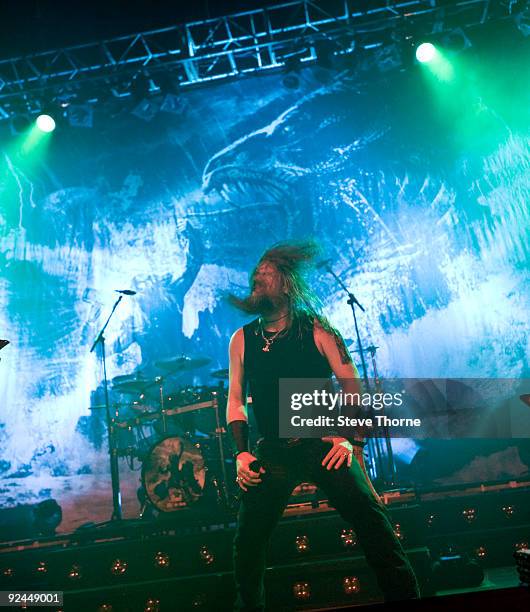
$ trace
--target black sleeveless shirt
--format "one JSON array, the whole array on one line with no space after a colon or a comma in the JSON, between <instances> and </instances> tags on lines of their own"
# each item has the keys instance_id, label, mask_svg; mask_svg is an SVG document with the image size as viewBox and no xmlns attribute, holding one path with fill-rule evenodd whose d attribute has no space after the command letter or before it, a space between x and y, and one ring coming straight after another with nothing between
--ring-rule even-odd
<instances>
[{"instance_id":1,"label":"black sleeveless shirt","mask_svg":"<svg viewBox=\"0 0 530 612\"><path fill-rule=\"evenodd\" d=\"M252 397L252 407L260 434L267 439L279 439L279 378L330 378L332 371L327 360L319 351L315 344L313 334L313 319L305 317L294 319L290 329L285 335L281 335L274 340L267 352L263 351L265 342L260 332L259 318L244 326L244 372L247 391ZM266 337L274 334L264 332Z\"/></svg>"}]
</instances>

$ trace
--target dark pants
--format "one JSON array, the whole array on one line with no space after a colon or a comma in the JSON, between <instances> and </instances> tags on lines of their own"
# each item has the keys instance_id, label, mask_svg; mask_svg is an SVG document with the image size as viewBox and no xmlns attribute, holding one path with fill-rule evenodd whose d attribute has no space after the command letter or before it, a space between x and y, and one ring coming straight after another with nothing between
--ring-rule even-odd
<instances>
[{"instance_id":1,"label":"dark pants","mask_svg":"<svg viewBox=\"0 0 530 612\"><path fill-rule=\"evenodd\" d=\"M367 561L375 573L386 601L419 597L418 587L414 573L399 541L395 535L385 507L373 496L359 463L353 459L350 469L344 464L337 470L328 470L321 466L321 461L332 446L319 440L307 440L291 447L283 447L268 443L260 443L255 453L267 472L262 477L262 482L242 493L236 535L234 541L234 565L237 593L236 610L255 611L264 610L264 578L267 546L272 532L279 520L294 488L301 482L313 482L327 494L330 503L353 528L364 551Z\"/></svg>"}]
</instances>

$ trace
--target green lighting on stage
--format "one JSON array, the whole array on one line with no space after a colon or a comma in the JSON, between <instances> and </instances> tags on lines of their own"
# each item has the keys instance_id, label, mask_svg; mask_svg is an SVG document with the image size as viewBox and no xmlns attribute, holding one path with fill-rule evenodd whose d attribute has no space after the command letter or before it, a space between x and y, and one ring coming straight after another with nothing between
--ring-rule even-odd
<instances>
[{"instance_id":1,"label":"green lighting on stage","mask_svg":"<svg viewBox=\"0 0 530 612\"><path fill-rule=\"evenodd\" d=\"M426 63L432 61L437 55L437 48L431 43L427 42L419 45L416 50L416 59L421 63Z\"/></svg>"},{"instance_id":2,"label":"green lighting on stage","mask_svg":"<svg viewBox=\"0 0 530 612\"><path fill-rule=\"evenodd\" d=\"M51 132L55 129L56 125L55 120L51 116L46 114L42 114L37 117L36 124L39 129L43 132L47 133Z\"/></svg>"},{"instance_id":3,"label":"green lighting on stage","mask_svg":"<svg viewBox=\"0 0 530 612\"><path fill-rule=\"evenodd\" d=\"M454 77L454 70L453 66L441 48L429 42L424 42L417 47L416 52L416 58L418 62L434 75L439 81L451 81Z\"/></svg>"}]
</instances>

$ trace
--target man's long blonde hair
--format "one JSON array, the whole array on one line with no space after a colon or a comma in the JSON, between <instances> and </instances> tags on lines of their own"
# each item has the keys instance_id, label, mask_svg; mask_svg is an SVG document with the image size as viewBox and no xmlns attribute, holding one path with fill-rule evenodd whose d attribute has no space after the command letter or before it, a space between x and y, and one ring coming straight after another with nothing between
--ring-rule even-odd
<instances>
[{"instance_id":1,"label":"man's long blonde hair","mask_svg":"<svg viewBox=\"0 0 530 612\"><path fill-rule=\"evenodd\" d=\"M299 242L283 242L275 244L264 252L251 274L251 281L258 267L264 263L270 263L277 269L281 276L285 286L289 304L291 322L295 323L299 326L305 321L316 321L325 329L333 333L336 331L322 314L322 303L318 296L308 285L307 276L314 267L317 257L321 255L321 249L315 241L301 241Z\"/></svg>"}]
</instances>

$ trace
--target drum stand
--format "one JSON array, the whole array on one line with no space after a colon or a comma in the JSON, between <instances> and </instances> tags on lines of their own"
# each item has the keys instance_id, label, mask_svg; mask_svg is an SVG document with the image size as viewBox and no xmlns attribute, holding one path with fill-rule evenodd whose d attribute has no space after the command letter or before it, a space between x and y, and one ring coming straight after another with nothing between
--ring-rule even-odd
<instances>
[{"instance_id":1,"label":"drum stand","mask_svg":"<svg viewBox=\"0 0 530 612\"><path fill-rule=\"evenodd\" d=\"M117 450L114 446L114 430L113 421L110 414L106 361L105 340L104 333L115 311L124 296L120 295L116 301L107 320L95 340L89 352L94 351L98 345L101 345L101 353L103 368L103 378L108 439L108 443L112 489L113 509L111 521L122 520L121 494L120 490L119 473Z\"/></svg>"},{"instance_id":2,"label":"drum stand","mask_svg":"<svg viewBox=\"0 0 530 612\"><path fill-rule=\"evenodd\" d=\"M225 455L223 443L223 435L224 431L221 425L219 410L218 391L212 391L213 406L215 411L216 425L216 430L215 430L219 451L219 456L221 463L221 478L222 476L221 495L222 499L228 508L229 503L229 498L227 486L227 477L225 461Z\"/></svg>"}]
</instances>

